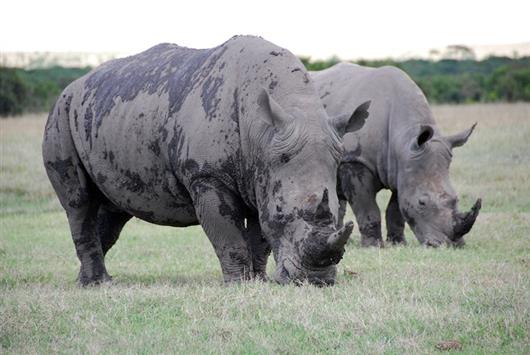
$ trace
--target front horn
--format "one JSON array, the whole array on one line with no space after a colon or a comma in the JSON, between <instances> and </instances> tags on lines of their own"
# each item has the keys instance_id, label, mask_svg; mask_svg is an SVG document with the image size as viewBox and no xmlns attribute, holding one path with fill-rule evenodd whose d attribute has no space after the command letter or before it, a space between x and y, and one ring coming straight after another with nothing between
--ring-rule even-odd
<instances>
[{"instance_id":1,"label":"front horn","mask_svg":"<svg viewBox=\"0 0 530 355\"><path fill-rule=\"evenodd\" d=\"M479 198L472 207L470 211L465 213L461 213L459 212L455 214L455 219L453 228L454 236L454 241L461 238L470 231L474 224L481 208L481 199Z\"/></svg>"}]
</instances>

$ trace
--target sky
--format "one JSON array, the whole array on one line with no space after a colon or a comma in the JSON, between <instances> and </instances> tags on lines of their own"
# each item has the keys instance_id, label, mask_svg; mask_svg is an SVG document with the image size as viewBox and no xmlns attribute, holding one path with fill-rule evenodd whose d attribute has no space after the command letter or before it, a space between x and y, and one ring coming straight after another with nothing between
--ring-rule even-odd
<instances>
[{"instance_id":1,"label":"sky","mask_svg":"<svg viewBox=\"0 0 530 355\"><path fill-rule=\"evenodd\" d=\"M327 58L335 55L344 59L393 57L453 44L480 45L526 43L530 41L530 1L513 0L491 1L445 0L441 1L413 0L379 1L375 0L347 1L324 0L316 1L262 0L258 1L202 0L171 1L151 0L145 1L89 0L2 0L0 20L0 51L107 52L130 54L141 51L161 42L170 42L193 48L206 48L218 45L237 34L258 35L297 54L314 58Z\"/></svg>"}]
</instances>

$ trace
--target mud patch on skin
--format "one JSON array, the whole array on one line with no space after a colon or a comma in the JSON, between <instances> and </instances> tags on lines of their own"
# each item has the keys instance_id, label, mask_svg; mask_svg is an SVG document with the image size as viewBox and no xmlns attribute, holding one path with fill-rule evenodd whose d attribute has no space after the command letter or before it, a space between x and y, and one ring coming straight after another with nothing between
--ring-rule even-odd
<instances>
[{"instance_id":1,"label":"mud patch on skin","mask_svg":"<svg viewBox=\"0 0 530 355\"><path fill-rule=\"evenodd\" d=\"M87 108L85 112L84 120L85 138L86 141L89 142L90 149L92 149L92 135L93 119L92 102Z\"/></svg>"},{"instance_id":2,"label":"mud patch on skin","mask_svg":"<svg viewBox=\"0 0 530 355\"><path fill-rule=\"evenodd\" d=\"M73 100L73 95L68 95L66 98L64 105L65 112L68 117L70 113L70 109L72 98ZM63 99L65 96L66 95L63 95Z\"/></svg>"},{"instance_id":3,"label":"mud patch on skin","mask_svg":"<svg viewBox=\"0 0 530 355\"><path fill-rule=\"evenodd\" d=\"M364 174L364 169L359 164L353 163L341 163L339 167L338 176L338 182L340 182L340 188L341 194L345 196L348 200L352 201L355 197L357 193L355 189L355 181L362 181Z\"/></svg>"},{"instance_id":4,"label":"mud patch on skin","mask_svg":"<svg viewBox=\"0 0 530 355\"><path fill-rule=\"evenodd\" d=\"M219 58L223 55L227 48L224 44L216 48L199 50L179 47L175 45L165 43L153 47L137 55L109 62L87 77L85 84L84 102L90 98L95 103L94 114L96 118L95 126L97 130L101 125L103 118L107 116L115 105L116 99L120 98L122 102L132 101L140 92L145 92L150 95L168 92L170 98L169 107L169 117L179 111L187 96L200 81L204 74L212 70Z\"/></svg>"},{"instance_id":5,"label":"mud patch on skin","mask_svg":"<svg viewBox=\"0 0 530 355\"><path fill-rule=\"evenodd\" d=\"M203 108L207 115L208 120L210 121L215 117L215 113L221 100L220 98L217 98L217 94L224 82L224 79L221 77L208 77L202 86L202 90L201 94L202 104Z\"/></svg>"},{"instance_id":6,"label":"mud patch on skin","mask_svg":"<svg viewBox=\"0 0 530 355\"><path fill-rule=\"evenodd\" d=\"M233 204L229 202L225 199L225 195L219 192L218 197L220 202L219 207L219 212L221 216L226 217L231 220L236 227L241 231L245 230L244 229L243 218L243 214L239 206Z\"/></svg>"},{"instance_id":7,"label":"mud patch on skin","mask_svg":"<svg viewBox=\"0 0 530 355\"><path fill-rule=\"evenodd\" d=\"M159 157L161 152L161 151L158 139L153 140L148 143L147 147L156 157Z\"/></svg>"},{"instance_id":8,"label":"mud patch on skin","mask_svg":"<svg viewBox=\"0 0 530 355\"><path fill-rule=\"evenodd\" d=\"M239 127L239 100L238 90L237 87L234 91L233 95L233 99L231 107L231 112L230 117L232 121L236 123L237 127ZM238 128L237 132L239 132L239 128Z\"/></svg>"},{"instance_id":9,"label":"mud patch on skin","mask_svg":"<svg viewBox=\"0 0 530 355\"><path fill-rule=\"evenodd\" d=\"M79 131L78 122L78 113L77 109L74 109L74 123L75 131L77 132Z\"/></svg>"},{"instance_id":10,"label":"mud patch on skin","mask_svg":"<svg viewBox=\"0 0 530 355\"><path fill-rule=\"evenodd\" d=\"M122 173L127 178L123 180L122 186L131 192L136 193L140 193L140 194L145 192L147 188L147 186L141 178L139 174L135 172L132 172L128 170L127 170Z\"/></svg>"},{"instance_id":11,"label":"mud patch on skin","mask_svg":"<svg viewBox=\"0 0 530 355\"><path fill-rule=\"evenodd\" d=\"M190 162L187 160L182 163L183 167L179 167L179 162L183 156L188 156L183 154L183 150L186 139L183 128L178 125L173 132L173 135L168 143L168 155L173 172L174 171L180 171L182 168L185 173L186 169L185 165ZM193 163L197 164L194 160Z\"/></svg>"},{"instance_id":12,"label":"mud patch on skin","mask_svg":"<svg viewBox=\"0 0 530 355\"><path fill-rule=\"evenodd\" d=\"M275 196L279 193L282 186L282 184L280 180L276 180L273 185L273 189L272 192L273 196Z\"/></svg>"},{"instance_id":13,"label":"mud patch on skin","mask_svg":"<svg viewBox=\"0 0 530 355\"><path fill-rule=\"evenodd\" d=\"M53 170L60 176L62 180L66 180L72 178L69 174L69 170L73 168L74 168L72 160L72 158L68 158L63 160L61 159L57 159L57 160L53 162L49 161L47 162L47 166L48 166Z\"/></svg>"}]
</instances>

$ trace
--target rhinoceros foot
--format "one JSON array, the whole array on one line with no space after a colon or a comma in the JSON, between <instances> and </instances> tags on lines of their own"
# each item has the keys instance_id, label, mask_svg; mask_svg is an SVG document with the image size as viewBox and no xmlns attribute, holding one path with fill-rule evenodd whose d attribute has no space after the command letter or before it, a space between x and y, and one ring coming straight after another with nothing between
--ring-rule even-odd
<instances>
[{"instance_id":1,"label":"rhinoceros foot","mask_svg":"<svg viewBox=\"0 0 530 355\"><path fill-rule=\"evenodd\" d=\"M83 287L90 286L97 286L105 283L109 283L112 281L112 277L108 274L106 270L102 270L101 272L89 273L81 267L77 280L78 284Z\"/></svg>"},{"instance_id":2,"label":"rhinoceros foot","mask_svg":"<svg viewBox=\"0 0 530 355\"><path fill-rule=\"evenodd\" d=\"M403 234L389 234L387 237L387 242L391 243L393 245L406 245L407 243Z\"/></svg>"},{"instance_id":3,"label":"rhinoceros foot","mask_svg":"<svg viewBox=\"0 0 530 355\"><path fill-rule=\"evenodd\" d=\"M361 239L361 246L364 247L378 247L383 248L384 246L384 242L382 238L367 237L363 236Z\"/></svg>"}]
</instances>

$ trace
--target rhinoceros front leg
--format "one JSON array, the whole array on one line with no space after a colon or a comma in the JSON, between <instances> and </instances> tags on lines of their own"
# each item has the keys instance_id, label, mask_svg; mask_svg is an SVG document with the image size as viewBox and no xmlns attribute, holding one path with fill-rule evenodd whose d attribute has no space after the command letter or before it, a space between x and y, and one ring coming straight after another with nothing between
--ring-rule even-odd
<instances>
[{"instance_id":1,"label":"rhinoceros front leg","mask_svg":"<svg viewBox=\"0 0 530 355\"><path fill-rule=\"evenodd\" d=\"M381 214L376 201L376 194L379 189L378 181L369 170L363 164L357 163L346 163L339 166L339 176L342 192L349 202L358 223L361 235L361 244L363 247L374 246L384 246L381 231Z\"/></svg>"},{"instance_id":2,"label":"rhinoceros front leg","mask_svg":"<svg viewBox=\"0 0 530 355\"><path fill-rule=\"evenodd\" d=\"M405 222L403 217L399 209L398 196L397 192L393 191L387 207L386 212L387 237L387 241L395 245L400 244L406 245L406 241L404 237L404 228Z\"/></svg>"},{"instance_id":3,"label":"rhinoceros front leg","mask_svg":"<svg viewBox=\"0 0 530 355\"><path fill-rule=\"evenodd\" d=\"M266 271L267 264L271 251L271 247L267 240L263 236L257 215L255 216L247 217L247 230L248 242L250 246L253 268L253 272L255 277L264 281L268 279Z\"/></svg>"},{"instance_id":4,"label":"rhinoceros front leg","mask_svg":"<svg viewBox=\"0 0 530 355\"><path fill-rule=\"evenodd\" d=\"M346 212L347 205L348 201L341 196L339 194L339 208L338 213L337 228L339 229L343 227L344 223L344 219Z\"/></svg>"},{"instance_id":5,"label":"rhinoceros front leg","mask_svg":"<svg viewBox=\"0 0 530 355\"><path fill-rule=\"evenodd\" d=\"M205 232L212 244L220 262L225 282L236 282L253 278L253 268L249 245L246 239L246 230L244 224L244 209L241 201L233 192L220 182L203 180L192 185L192 196L198 219Z\"/></svg>"}]
</instances>

